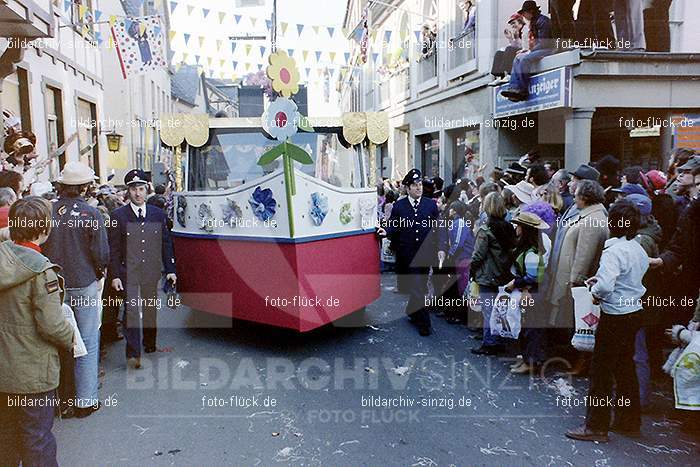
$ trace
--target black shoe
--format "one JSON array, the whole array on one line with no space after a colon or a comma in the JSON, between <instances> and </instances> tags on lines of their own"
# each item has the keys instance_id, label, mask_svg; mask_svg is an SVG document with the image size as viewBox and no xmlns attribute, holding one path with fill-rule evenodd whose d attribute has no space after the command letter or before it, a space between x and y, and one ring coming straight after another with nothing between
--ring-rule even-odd
<instances>
[{"instance_id":1,"label":"black shoe","mask_svg":"<svg viewBox=\"0 0 700 467\"><path fill-rule=\"evenodd\" d=\"M84 408L80 407L76 407L74 410L76 419L77 418L84 418L99 410L101 406L99 402L98 403L92 406L86 407Z\"/></svg>"},{"instance_id":2,"label":"black shoe","mask_svg":"<svg viewBox=\"0 0 700 467\"><path fill-rule=\"evenodd\" d=\"M429 327L420 327L418 331L419 331L419 335L424 337L427 336L431 335L431 328Z\"/></svg>"},{"instance_id":3,"label":"black shoe","mask_svg":"<svg viewBox=\"0 0 700 467\"><path fill-rule=\"evenodd\" d=\"M527 100L528 95L524 92L516 89L508 88L509 89L502 90L501 93L502 96L512 101L517 102Z\"/></svg>"},{"instance_id":4,"label":"black shoe","mask_svg":"<svg viewBox=\"0 0 700 467\"><path fill-rule=\"evenodd\" d=\"M502 352L501 346L489 345L481 345L480 347L471 349L471 353L479 355L496 355Z\"/></svg>"},{"instance_id":5,"label":"black shoe","mask_svg":"<svg viewBox=\"0 0 700 467\"><path fill-rule=\"evenodd\" d=\"M153 353L157 351L156 347L154 346L148 346L144 348L145 353Z\"/></svg>"}]
</instances>

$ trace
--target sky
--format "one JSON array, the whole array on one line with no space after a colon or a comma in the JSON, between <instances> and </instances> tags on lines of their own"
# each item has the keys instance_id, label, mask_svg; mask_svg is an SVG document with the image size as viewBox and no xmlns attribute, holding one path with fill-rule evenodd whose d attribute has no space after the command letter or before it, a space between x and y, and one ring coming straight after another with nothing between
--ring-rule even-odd
<instances>
[{"instance_id":1,"label":"sky","mask_svg":"<svg viewBox=\"0 0 700 467\"><path fill-rule=\"evenodd\" d=\"M170 4L171 16L171 47L174 52L173 63L201 64L206 70L213 70L213 77L230 79L243 76L266 66L270 48L270 41L238 41L233 47L228 39L230 35L265 34L269 37L266 21L270 18L272 0L267 0L269 7L235 8L236 1L226 0L181 0ZM310 82L321 79L318 71L327 68L337 71L344 64L349 45L341 30L347 0L278 0L278 48L291 51L301 73L302 81Z\"/></svg>"}]
</instances>

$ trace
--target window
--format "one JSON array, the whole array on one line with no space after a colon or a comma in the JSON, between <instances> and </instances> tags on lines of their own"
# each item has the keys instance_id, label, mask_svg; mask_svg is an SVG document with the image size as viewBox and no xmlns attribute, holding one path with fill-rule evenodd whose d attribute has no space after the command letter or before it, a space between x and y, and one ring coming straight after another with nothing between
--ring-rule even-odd
<instances>
[{"instance_id":1,"label":"window","mask_svg":"<svg viewBox=\"0 0 700 467\"><path fill-rule=\"evenodd\" d=\"M98 177L100 175L98 143L97 110L94 103L78 98L77 102L78 132L79 152L81 160L87 159L87 163L95 172Z\"/></svg>"},{"instance_id":2,"label":"window","mask_svg":"<svg viewBox=\"0 0 700 467\"><path fill-rule=\"evenodd\" d=\"M420 55L418 59L419 65L419 82L424 83L428 81L432 82L426 87L430 87L436 80L438 69L438 49L437 45L438 39L438 13L439 9L438 0L425 0L423 6L423 13L425 20L421 27Z\"/></svg>"},{"instance_id":3,"label":"window","mask_svg":"<svg viewBox=\"0 0 700 467\"><path fill-rule=\"evenodd\" d=\"M430 133L419 137L419 142L421 150L421 169L424 176L431 178L439 175L440 170L439 135L438 133Z\"/></svg>"},{"instance_id":4,"label":"window","mask_svg":"<svg viewBox=\"0 0 700 467\"><path fill-rule=\"evenodd\" d=\"M477 17L477 2L473 0L455 0L455 9L450 27L450 39L448 49L448 56L449 68L452 70L464 66L476 58L476 39Z\"/></svg>"},{"instance_id":5,"label":"window","mask_svg":"<svg viewBox=\"0 0 700 467\"><path fill-rule=\"evenodd\" d=\"M29 83L27 70L18 67L16 73L10 76L4 81L4 85L2 91L4 109L8 110L19 119L19 123L23 130L32 130L31 114L30 109Z\"/></svg>"},{"instance_id":6,"label":"window","mask_svg":"<svg viewBox=\"0 0 700 467\"><path fill-rule=\"evenodd\" d=\"M480 156L480 136L478 128L474 129L463 129L457 130L451 135L453 139L452 173L453 181L466 178L474 181L479 174Z\"/></svg>"},{"instance_id":7,"label":"window","mask_svg":"<svg viewBox=\"0 0 700 467\"><path fill-rule=\"evenodd\" d=\"M48 143L49 154L65 143L63 109L62 96L62 92L59 88L55 88L50 86L46 86L44 95L45 101L45 110L47 119ZM61 171L66 162L65 152L59 155L59 165L58 169Z\"/></svg>"},{"instance_id":8,"label":"window","mask_svg":"<svg viewBox=\"0 0 700 467\"><path fill-rule=\"evenodd\" d=\"M269 139L260 132L248 129L212 129L209 143L200 148L190 148L189 159L189 190L194 191L210 191L234 188L251 182L280 168L283 160L278 159L267 166L262 167L257 164L259 157L278 143ZM335 133L300 133L292 137L292 142L306 150L314 160L314 164L306 165L295 164L296 168L307 174L320 179L334 186L360 188L365 186L361 172L360 155L354 148L344 148Z\"/></svg>"},{"instance_id":9,"label":"window","mask_svg":"<svg viewBox=\"0 0 700 467\"><path fill-rule=\"evenodd\" d=\"M74 0L73 4L71 21L75 27L75 30L82 35L84 25L88 27L87 31L86 38L90 40L94 40L96 26L94 24L93 0ZM85 13L81 16L81 12Z\"/></svg>"}]
</instances>

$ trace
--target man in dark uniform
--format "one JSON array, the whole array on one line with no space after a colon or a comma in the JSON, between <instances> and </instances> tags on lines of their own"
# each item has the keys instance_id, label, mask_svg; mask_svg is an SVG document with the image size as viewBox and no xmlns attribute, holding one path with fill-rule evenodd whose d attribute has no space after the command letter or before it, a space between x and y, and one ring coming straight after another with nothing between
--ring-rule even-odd
<instances>
[{"instance_id":1,"label":"man in dark uniform","mask_svg":"<svg viewBox=\"0 0 700 467\"><path fill-rule=\"evenodd\" d=\"M423 187L421 173L416 169L412 169L401 182L407 186L408 196L397 201L392 209L391 216L385 229L379 229L379 235L386 235L391 241L392 247L396 252L397 259L407 266L407 283L409 291L409 300L406 308L406 312L410 319L417 327L421 336L428 336L431 332L430 316L425 307L425 298L428 292L427 286L429 267L436 262L437 248L436 235L430 235L436 224L439 215L437 206L434 200L423 197Z\"/></svg>"},{"instance_id":2,"label":"man in dark uniform","mask_svg":"<svg viewBox=\"0 0 700 467\"><path fill-rule=\"evenodd\" d=\"M126 292L126 355L129 363L140 369L141 345L147 353L156 352L157 314L157 288L163 269L166 274L166 279L174 285L177 279L172 241L167 226L167 217L161 208L146 204L148 192L148 182L145 172L136 169L129 172L125 177L130 203L116 210L112 214L109 236L111 253L110 264L113 289ZM143 311L143 327L141 321L140 307Z\"/></svg>"}]
</instances>

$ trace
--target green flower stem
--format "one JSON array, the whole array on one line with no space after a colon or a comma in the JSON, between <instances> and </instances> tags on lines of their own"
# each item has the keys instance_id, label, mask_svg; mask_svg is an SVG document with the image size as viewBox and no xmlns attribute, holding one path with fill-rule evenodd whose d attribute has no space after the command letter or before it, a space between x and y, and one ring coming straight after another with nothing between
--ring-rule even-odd
<instances>
[{"instance_id":1,"label":"green flower stem","mask_svg":"<svg viewBox=\"0 0 700 467\"><path fill-rule=\"evenodd\" d=\"M283 161L285 185L287 204L288 217L290 237L294 238L294 225L293 202L293 179L294 175L293 170L293 166L291 162L291 158L285 152L283 156Z\"/></svg>"}]
</instances>

